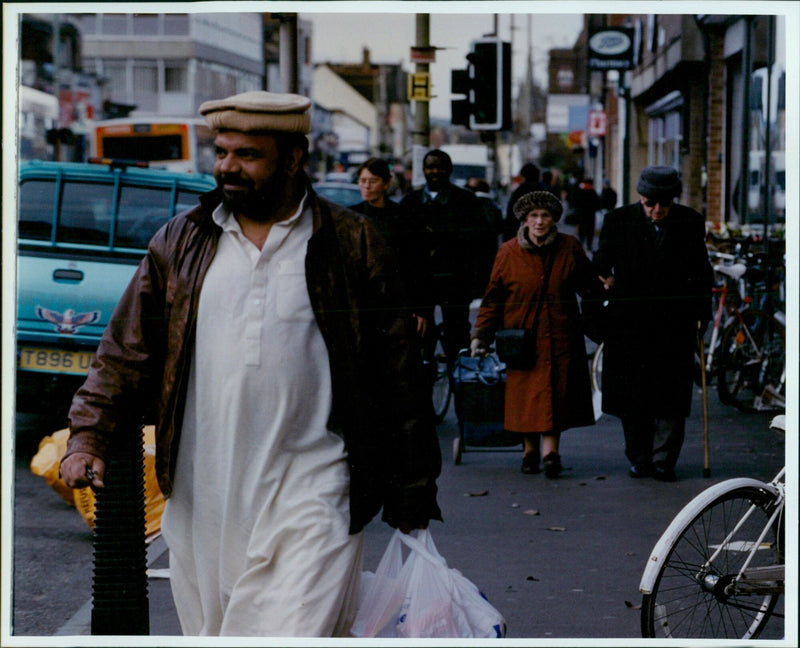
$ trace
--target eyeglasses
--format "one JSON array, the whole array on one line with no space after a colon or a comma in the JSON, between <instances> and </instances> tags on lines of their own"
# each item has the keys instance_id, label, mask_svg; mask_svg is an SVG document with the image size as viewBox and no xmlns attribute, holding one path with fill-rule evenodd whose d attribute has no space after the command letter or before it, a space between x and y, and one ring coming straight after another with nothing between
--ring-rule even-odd
<instances>
[{"instance_id":1,"label":"eyeglasses","mask_svg":"<svg viewBox=\"0 0 800 648\"><path fill-rule=\"evenodd\" d=\"M374 177L372 178L361 178L357 181L359 185L371 186L375 186L382 182L381 178Z\"/></svg>"},{"instance_id":2,"label":"eyeglasses","mask_svg":"<svg viewBox=\"0 0 800 648\"><path fill-rule=\"evenodd\" d=\"M668 207L672 205L674 198L646 198L643 202L644 206L648 208L652 208L659 204L662 207Z\"/></svg>"}]
</instances>

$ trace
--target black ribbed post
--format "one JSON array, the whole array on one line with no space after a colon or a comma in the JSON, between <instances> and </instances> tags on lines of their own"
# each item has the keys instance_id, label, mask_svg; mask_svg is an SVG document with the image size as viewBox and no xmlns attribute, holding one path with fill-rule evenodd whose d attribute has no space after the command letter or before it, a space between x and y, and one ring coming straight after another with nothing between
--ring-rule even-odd
<instances>
[{"instance_id":1,"label":"black ribbed post","mask_svg":"<svg viewBox=\"0 0 800 648\"><path fill-rule=\"evenodd\" d=\"M145 509L143 429L137 433L120 434L113 447L104 478L105 488L97 490L94 535L94 562L93 603L91 629L92 635L149 635L149 611L145 533Z\"/></svg>"}]
</instances>

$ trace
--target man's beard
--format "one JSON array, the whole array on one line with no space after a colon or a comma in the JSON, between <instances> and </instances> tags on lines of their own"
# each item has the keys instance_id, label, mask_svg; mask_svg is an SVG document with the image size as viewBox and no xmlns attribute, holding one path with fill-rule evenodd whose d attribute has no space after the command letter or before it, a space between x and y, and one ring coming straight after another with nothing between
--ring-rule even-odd
<instances>
[{"instance_id":1,"label":"man's beard","mask_svg":"<svg viewBox=\"0 0 800 648\"><path fill-rule=\"evenodd\" d=\"M280 167L273 175L260 189L256 189L255 184L252 180L242 178L237 174L221 174L217 179L217 185L221 192L223 205L233 214L241 214L254 221L266 222L274 219L284 200L286 186L290 181L289 174ZM245 190L228 192L223 188L227 184L241 186Z\"/></svg>"}]
</instances>

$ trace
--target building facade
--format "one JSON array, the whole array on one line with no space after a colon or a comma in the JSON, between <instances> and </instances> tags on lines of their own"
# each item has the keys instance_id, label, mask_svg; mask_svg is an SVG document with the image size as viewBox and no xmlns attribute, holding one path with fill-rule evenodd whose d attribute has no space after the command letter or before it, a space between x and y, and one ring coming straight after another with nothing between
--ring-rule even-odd
<instances>
[{"instance_id":1,"label":"building facade","mask_svg":"<svg viewBox=\"0 0 800 648\"><path fill-rule=\"evenodd\" d=\"M711 229L742 231L782 232L786 220L785 176L786 120L786 21L783 15L742 16L671 14L627 15L595 15L587 16L582 41L590 27L625 26L633 31L633 66L628 72L588 71L583 88L589 95L591 104L603 110L608 118L605 135L598 139L602 160L592 162L591 151L585 151L584 165L594 164L620 189L621 201L636 201L635 184L642 167L655 164L677 168L684 182L680 201L704 213ZM551 83L559 65L551 56ZM581 71L578 60L574 74L580 85Z\"/></svg>"},{"instance_id":2,"label":"building facade","mask_svg":"<svg viewBox=\"0 0 800 648\"><path fill-rule=\"evenodd\" d=\"M82 65L84 71L105 80L107 99L112 103L133 106L131 116L164 115L190 117L196 116L199 105L205 101L264 87L264 52L261 14L232 12L228 13L158 13L114 14L96 13L78 15L82 39Z\"/></svg>"},{"instance_id":3,"label":"building facade","mask_svg":"<svg viewBox=\"0 0 800 648\"><path fill-rule=\"evenodd\" d=\"M369 50L365 49L361 63L343 64L330 62L316 65L314 69L312 96L315 108L326 111L328 122L333 129L332 133L315 133L316 137L336 137L339 161L347 167L357 166L371 156L379 156L391 161L402 158L407 149L410 136L410 113L406 93L407 75L400 64L380 64L371 62Z\"/></svg>"}]
</instances>

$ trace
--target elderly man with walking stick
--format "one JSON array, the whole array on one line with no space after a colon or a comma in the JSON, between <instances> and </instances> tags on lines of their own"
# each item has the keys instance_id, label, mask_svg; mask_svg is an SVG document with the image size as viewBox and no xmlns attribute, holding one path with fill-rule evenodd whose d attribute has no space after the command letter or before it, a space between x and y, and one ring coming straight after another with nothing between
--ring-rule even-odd
<instances>
[{"instance_id":1,"label":"elderly man with walking stick","mask_svg":"<svg viewBox=\"0 0 800 648\"><path fill-rule=\"evenodd\" d=\"M698 331L702 335L711 318L711 292L713 273L706 250L704 218L698 212L675 201L683 189L678 174L672 167L650 166L641 172L637 185L640 201L611 211L606 217L593 263L608 292L608 304L603 324L604 338L603 411L621 419L625 442L625 453L630 463L629 475L634 478L652 477L661 481L676 481L675 469L684 439L686 419L690 412Z\"/></svg>"}]
</instances>

